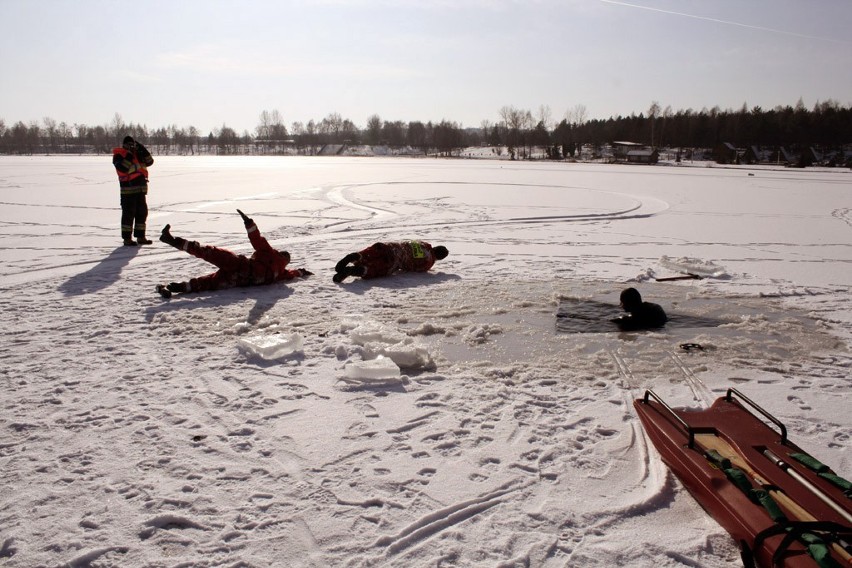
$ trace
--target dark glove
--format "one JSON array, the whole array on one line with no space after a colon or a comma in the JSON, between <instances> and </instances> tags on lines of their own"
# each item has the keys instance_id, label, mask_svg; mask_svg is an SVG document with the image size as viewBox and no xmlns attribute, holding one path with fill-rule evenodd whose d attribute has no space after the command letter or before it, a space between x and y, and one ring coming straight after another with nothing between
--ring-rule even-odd
<instances>
[{"instance_id":1,"label":"dark glove","mask_svg":"<svg viewBox=\"0 0 852 568\"><path fill-rule=\"evenodd\" d=\"M237 210L237 211L243 219L245 227L247 228L253 225L254 223L252 219L246 216L243 212L238 209Z\"/></svg>"},{"instance_id":2,"label":"dark glove","mask_svg":"<svg viewBox=\"0 0 852 568\"><path fill-rule=\"evenodd\" d=\"M136 148L135 152L138 158L146 167L150 167L155 162L150 152L140 143L136 142Z\"/></svg>"}]
</instances>

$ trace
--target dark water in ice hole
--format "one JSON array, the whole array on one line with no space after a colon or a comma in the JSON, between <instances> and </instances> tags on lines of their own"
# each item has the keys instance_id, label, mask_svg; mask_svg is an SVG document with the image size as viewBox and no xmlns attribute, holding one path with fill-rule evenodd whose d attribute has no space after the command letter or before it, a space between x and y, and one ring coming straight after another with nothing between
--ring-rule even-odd
<instances>
[{"instance_id":1,"label":"dark water in ice hole","mask_svg":"<svg viewBox=\"0 0 852 568\"><path fill-rule=\"evenodd\" d=\"M513 307L495 312L486 310L481 313L460 317L474 329L496 330L483 339L481 334L461 332L451 337L432 337L429 341L449 362L468 361L490 361L496 363L531 361L543 356L556 356L569 345L585 353L629 348L633 351L679 351L679 345L686 343L700 343L714 350L714 344L746 341L765 356L787 357L793 344L799 349L810 349L802 343L812 345L814 350L830 346L832 340L805 312L783 306L778 300L759 298L691 298L676 291L672 294L662 294L652 299L663 306L670 320L662 329L622 332L610 319L625 314L618 304L617 293L598 294L599 299L562 298L556 307ZM754 318L754 324L746 323L750 318Z\"/></svg>"}]
</instances>

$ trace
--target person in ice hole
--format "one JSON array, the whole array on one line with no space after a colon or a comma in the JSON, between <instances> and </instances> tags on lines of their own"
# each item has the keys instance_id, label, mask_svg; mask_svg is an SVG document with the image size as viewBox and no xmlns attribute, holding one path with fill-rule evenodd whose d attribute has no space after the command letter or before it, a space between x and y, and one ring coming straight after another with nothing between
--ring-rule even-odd
<instances>
[{"instance_id":1,"label":"person in ice hole","mask_svg":"<svg viewBox=\"0 0 852 568\"><path fill-rule=\"evenodd\" d=\"M644 302L639 292L634 288L627 288L621 292L620 299L621 306L628 314L611 320L623 331L658 328L663 326L668 320L667 316L661 306L657 304L649 302Z\"/></svg>"},{"instance_id":2,"label":"person in ice hole","mask_svg":"<svg viewBox=\"0 0 852 568\"><path fill-rule=\"evenodd\" d=\"M291 270L286 268L290 260L290 254L286 251L279 251L273 248L260 233L255 223L241 211L237 210L243 220L254 251L250 257L239 255L228 250L202 244L171 235L169 224L163 228L160 239L163 242L208 262L219 268L216 272L184 282L172 282L166 285L158 284L155 289L164 297L169 298L174 293L184 293L217 290L230 288L262 285L312 275L312 273L304 269Z\"/></svg>"},{"instance_id":3,"label":"person in ice hole","mask_svg":"<svg viewBox=\"0 0 852 568\"><path fill-rule=\"evenodd\" d=\"M448 249L443 246L434 246L424 241L412 240L400 242L382 242L376 243L358 252L350 253L338 262L335 269L336 273L333 278L334 283L342 283L349 275L369 279L388 276L397 272L427 272L437 260L442 260L448 256Z\"/></svg>"}]
</instances>

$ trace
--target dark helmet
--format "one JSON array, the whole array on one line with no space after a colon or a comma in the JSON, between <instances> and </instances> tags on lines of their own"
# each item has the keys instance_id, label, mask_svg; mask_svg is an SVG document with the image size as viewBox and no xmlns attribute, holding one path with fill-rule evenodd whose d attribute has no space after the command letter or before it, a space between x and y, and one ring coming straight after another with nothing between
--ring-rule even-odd
<instances>
[{"instance_id":1,"label":"dark helmet","mask_svg":"<svg viewBox=\"0 0 852 568\"><path fill-rule=\"evenodd\" d=\"M622 291L620 295L620 301L625 310L631 311L629 310L642 304L642 299L640 293L636 289L631 287Z\"/></svg>"},{"instance_id":2,"label":"dark helmet","mask_svg":"<svg viewBox=\"0 0 852 568\"><path fill-rule=\"evenodd\" d=\"M447 248L443 246L437 246L432 249L433 254L437 260L441 260L447 257L449 253Z\"/></svg>"}]
</instances>

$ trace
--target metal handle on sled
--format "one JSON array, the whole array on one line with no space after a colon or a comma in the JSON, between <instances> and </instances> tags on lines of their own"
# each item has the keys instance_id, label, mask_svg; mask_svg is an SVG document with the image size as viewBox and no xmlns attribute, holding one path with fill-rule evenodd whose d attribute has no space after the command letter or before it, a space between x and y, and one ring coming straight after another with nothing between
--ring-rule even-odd
<instances>
[{"instance_id":1,"label":"metal handle on sled","mask_svg":"<svg viewBox=\"0 0 852 568\"><path fill-rule=\"evenodd\" d=\"M783 423L782 423L767 411L758 405L756 403L734 388L728 388L725 398L727 402L733 401L732 394L736 394L742 401L747 403L775 425L781 430L781 445L786 444L787 440L787 430Z\"/></svg>"},{"instance_id":2,"label":"metal handle on sled","mask_svg":"<svg viewBox=\"0 0 852 568\"><path fill-rule=\"evenodd\" d=\"M647 389L643 398L643 404L648 404L649 398L653 398L664 408L668 411L671 415L683 428L687 434L689 439L688 447L692 450L695 440L695 431L679 416L675 413L673 409L656 394L652 390Z\"/></svg>"}]
</instances>

